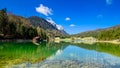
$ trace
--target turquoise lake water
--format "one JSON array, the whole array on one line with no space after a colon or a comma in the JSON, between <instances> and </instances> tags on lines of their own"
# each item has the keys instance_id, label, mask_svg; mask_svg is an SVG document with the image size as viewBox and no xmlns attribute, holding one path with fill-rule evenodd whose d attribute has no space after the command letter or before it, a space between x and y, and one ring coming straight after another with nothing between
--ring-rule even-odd
<instances>
[{"instance_id":1,"label":"turquoise lake water","mask_svg":"<svg viewBox=\"0 0 120 68\"><path fill-rule=\"evenodd\" d=\"M63 43L65 42L59 43L42 43L38 46L34 44L31 42L1 42L0 45L0 67L3 68L119 68L120 66L120 45L117 45L108 43L104 43L86 44L81 43L83 44Z\"/></svg>"}]
</instances>

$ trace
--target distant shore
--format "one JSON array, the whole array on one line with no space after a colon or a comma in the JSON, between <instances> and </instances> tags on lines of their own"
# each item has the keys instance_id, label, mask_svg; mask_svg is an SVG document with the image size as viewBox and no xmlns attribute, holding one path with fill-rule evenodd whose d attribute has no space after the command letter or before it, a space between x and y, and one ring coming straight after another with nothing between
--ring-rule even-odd
<instances>
[{"instance_id":1,"label":"distant shore","mask_svg":"<svg viewBox=\"0 0 120 68\"><path fill-rule=\"evenodd\" d=\"M107 43L119 44L120 44L120 42L118 41L113 41L115 40L111 41L97 41L95 42Z\"/></svg>"},{"instance_id":2,"label":"distant shore","mask_svg":"<svg viewBox=\"0 0 120 68\"><path fill-rule=\"evenodd\" d=\"M80 43L85 43L89 44L98 43L109 43L116 44L120 44L120 41L116 40L113 40L109 41L111 40L106 41L102 40L93 40L87 41L89 40L79 41L72 40L68 38L66 39L58 39L54 41L56 42L58 42L62 41L67 42Z\"/></svg>"}]
</instances>

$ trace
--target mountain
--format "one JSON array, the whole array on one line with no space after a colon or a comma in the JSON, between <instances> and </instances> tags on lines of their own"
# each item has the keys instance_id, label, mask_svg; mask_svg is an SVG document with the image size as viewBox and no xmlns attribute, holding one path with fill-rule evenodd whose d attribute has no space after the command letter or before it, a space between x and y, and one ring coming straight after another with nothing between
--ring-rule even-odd
<instances>
[{"instance_id":1,"label":"mountain","mask_svg":"<svg viewBox=\"0 0 120 68\"><path fill-rule=\"evenodd\" d=\"M56 24L54 25L49 22L46 20L42 18L36 16L32 16L28 18L23 17L21 16L15 15L11 13L7 13L6 10L7 9L3 9L1 10L0 11L0 29L1 27L0 32L0 39L32 39L34 37L38 36L42 39L44 40L45 39L50 40L54 39L55 36L61 36L59 37L65 36L65 32L62 26Z\"/></svg>"},{"instance_id":2,"label":"mountain","mask_svg":"<svg viewBox=\"0 0 120 68\"><path fill-rule=\"evenodd\" d=\"M90 37L91 36L97 38L99 40L113 40L120 39L120 25L117 25L112 27L101 29L99 29L91 31L84 32L72 35L72 36L81 37Z\"/></svg>"},{"instance_id":3,"label":"mountain","mask_svg":"<svg viewBox=\"0 0 120 68\"><path fill-rule=\"evenodd\" d=\"M28 18L28 19L32 25L35 25L33 26L38 27L39 25L39 27L44 29L45 30L50 29L48 30L53 30L63 34L64 35L68 34L66 33L61 25L58 25L52 21L48 20L46 20L42 18L36 16L32 16Z\"/></svg>"},{"instance_id":4,"label":"mountain","mask_svg":"<svg viewBox=\"0 0 120 68\"><path fill-rule=\"evenodd\" d=\"M76 34L70 36L84 37L88 37L92 36L93 37L97 37L97 35L98 35L101 30L102 32L102 29L98 29L96 30L83 32Z\"/></svg>"},{"instance_id":5,"label":"mountain","mask_svg":"<svg viewBox=\"0 0 120 68\"><path fill-rule=\"evenodd\" d=\"M54 30L58 30L58 29L48 22L44 19L36 16L32 16L28 18L28 19L33 26L38 27L38 26L46 30L47 29Z\"/></svg>"},{"instance_id":6,"label":"mountain","mask_svg":"<svg viewBox=\"0 0 120 68\"><path fill-rule=\"evenodd\" d=\"M59 30L59 31L65 35L68 35L67 31L66 33L64 29L61 25L56 24L51 18L50 18L46 19L46 20Z\"/></svg>"}]
</instances>

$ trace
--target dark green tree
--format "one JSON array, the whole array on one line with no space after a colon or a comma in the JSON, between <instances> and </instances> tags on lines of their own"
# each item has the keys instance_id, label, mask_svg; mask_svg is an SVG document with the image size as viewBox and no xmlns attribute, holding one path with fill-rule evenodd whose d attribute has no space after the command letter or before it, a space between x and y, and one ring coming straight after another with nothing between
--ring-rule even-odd
<instances>
[{"instance_id":1,"label":"dark green tree","mask_svg":"<svg viewBox=\"0 0 120 68\"><path fill-rule=\"evenodd\" d=\"M31 39L34 37L35 37L39 34L37 34L37 30L32 27L31 27L27 29L27 33L26 33L28 38Z\"/></svg>"},{"instance_id":2,"label":"dark green tree","mask_svg":"<svg viewBox=\"0 0 120 68\"><path fill-rule=\"evenodd\" d=\"M0 28L1 33L5 35L7 31L7 28L6 28L8 21L8 17L6 12L6 8L5 8L1 10L0 11L0 26L1 30Z\"/></svg>"},{"instance_id":3,"label":"dark green tree","mask_svg":"<svg viewBox=\"0 0 120 68\"><path fill-rule=\"evenodd\" d=\"M15 23L13 22L12 22L7 25L9 25L9 29L7 30L9 30L9 34L14 34L12 35L16 34L16 28L17 28Z\"/></svg>"},{"instance_id":4,"label":"dark green tree","mask_svg":"<svg viewBox=\"0 0 120 68\"><path fill-rule=\"evenodd\" d=\"M21 36L24 36L25 34L25 26L22 24L20 27L20 32Z\"/></svg>"}]
</instances>

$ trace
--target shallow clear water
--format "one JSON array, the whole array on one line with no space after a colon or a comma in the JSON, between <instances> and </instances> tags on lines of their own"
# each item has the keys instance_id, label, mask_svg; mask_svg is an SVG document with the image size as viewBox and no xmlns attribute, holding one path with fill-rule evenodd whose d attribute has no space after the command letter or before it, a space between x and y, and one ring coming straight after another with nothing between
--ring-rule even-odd
<instances>
[{"instance_id":1,"label":"shallow clear water","mask_svg":"<svg viewBox=\"0 0 120 68\"><path fill-rule=\"evenodd\" d=\"M0 68L2 67L5 68L39 68L119 68L120 66L120 45L111 44L107 43L103 43L87 44L80 44L62 43L41 43L40 46L34 45L33 43L29 42L1 42L0 45Z\"/></svg>"}]
</instances>

